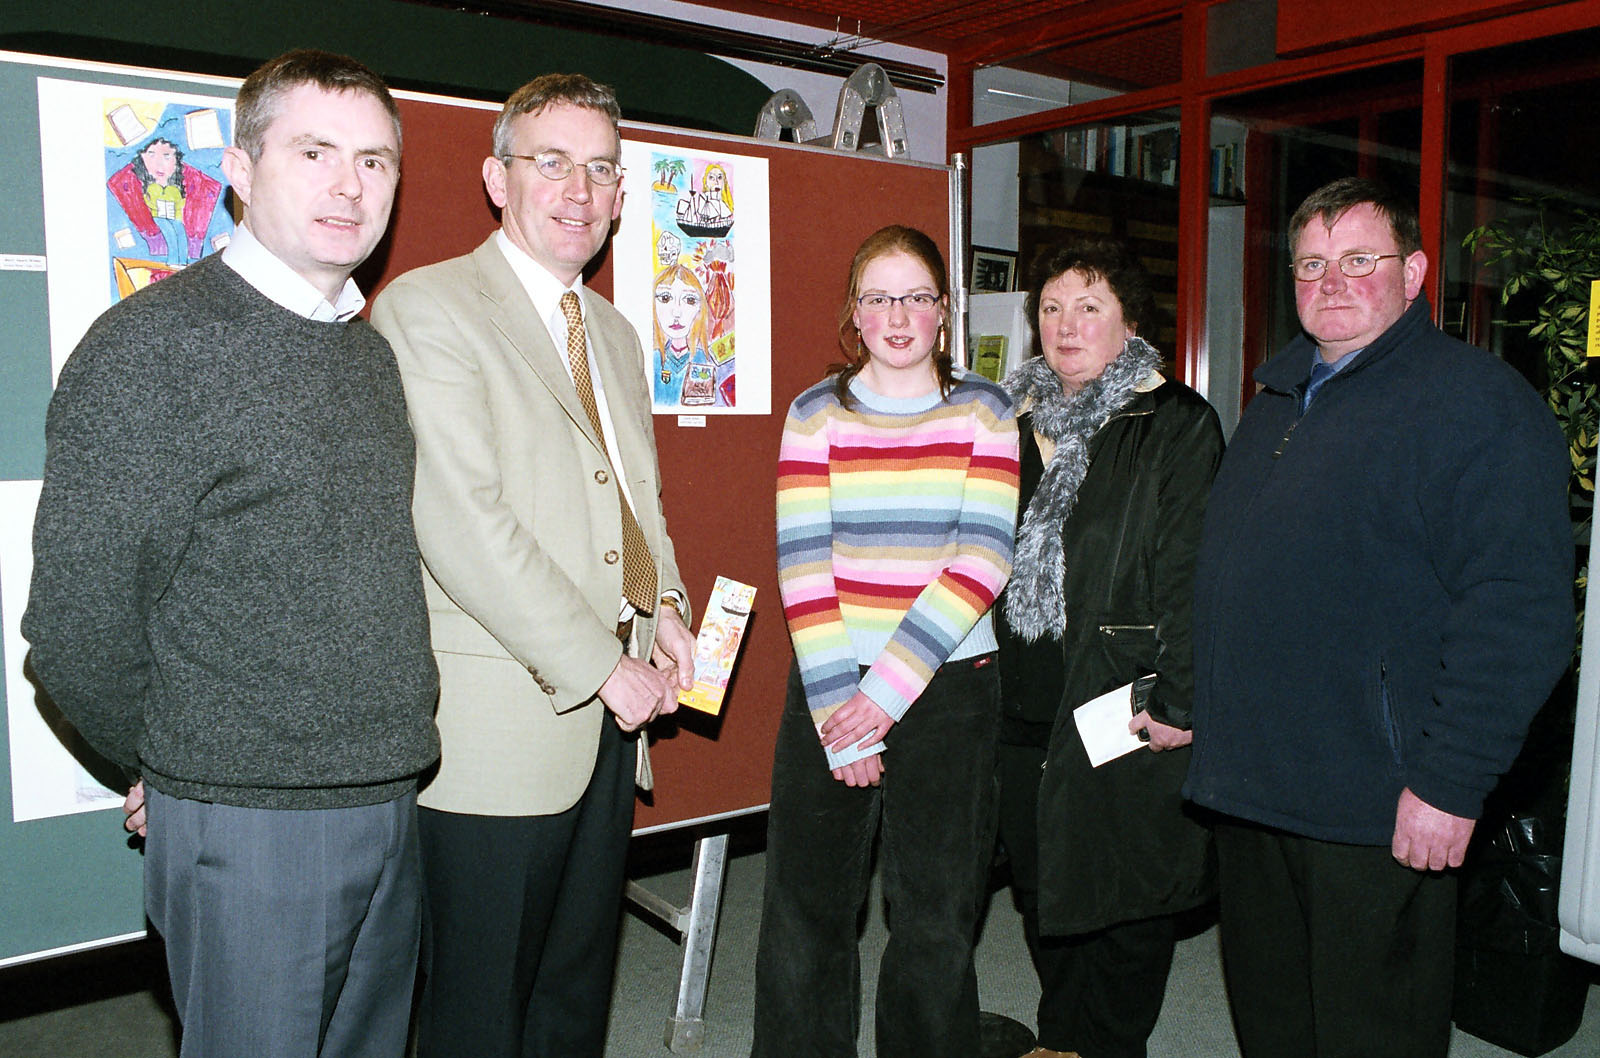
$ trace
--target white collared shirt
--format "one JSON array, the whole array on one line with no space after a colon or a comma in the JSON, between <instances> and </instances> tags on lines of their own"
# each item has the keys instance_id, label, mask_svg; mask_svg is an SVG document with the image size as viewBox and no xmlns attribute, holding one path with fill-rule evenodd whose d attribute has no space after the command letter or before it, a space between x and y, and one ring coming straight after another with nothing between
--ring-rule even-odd
<instances>
[{"instance_id":1,"label":"white collared shirt","mask_svg":"<svg viewBox=\"0 0 1600 1058\"><path fill-rule=\"evenodd\" d=\"M222 260L252 287L279 306L314 322L344 322L354 317L367 303L352 278L347 278L335 302L330 303L322 292L274 254L241 223L237 226L229 243L222 251Z\"/></svg>"},{"instance_id":2,"label":"white collared shirt","mask_svg":"<svg viewBox=\"0 0 1600 1058\"><path fill-rule=\"evenodd\" d=\"M560 360L570 379L571 367L566 355L567 341L567 322L560 306L561 296L570 290L583 300L581 275L569 286L565 286L546 269L508 239L502 228L495 236L496 245L506 259L531 301L538 316L544 323ZM603 381L596 362L593 342L589 336L587 314L585 308L585 337L590 376L605 445L611 460L613 472L636 515L639 508L631 492L605 395ZM635 612L624 598L621 617L625 619Z\"/></svg>"}]
</instances>

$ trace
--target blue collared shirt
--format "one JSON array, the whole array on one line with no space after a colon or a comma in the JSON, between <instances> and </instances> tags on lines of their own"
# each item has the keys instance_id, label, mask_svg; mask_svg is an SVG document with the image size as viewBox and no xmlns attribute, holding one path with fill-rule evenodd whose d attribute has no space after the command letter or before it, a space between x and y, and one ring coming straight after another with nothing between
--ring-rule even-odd
<instances>
[{"instance_id":1,"label":"blue collared shirt","mask_svg":"<svg viewBox=\"0 0 1600 1058\"><path fill-rule=\"evenodd\" d=\"M1350 364L1363 350L1354 350L1331 362L1324 360L1318 350L1313 349L1312 360L1308 372L1307 381L1302 385L1299 400L1299 413L1303 415L1323 384ZM1319 375L1317 368L1323 367L1323 372Z\"/></svg>"}]
</instances>

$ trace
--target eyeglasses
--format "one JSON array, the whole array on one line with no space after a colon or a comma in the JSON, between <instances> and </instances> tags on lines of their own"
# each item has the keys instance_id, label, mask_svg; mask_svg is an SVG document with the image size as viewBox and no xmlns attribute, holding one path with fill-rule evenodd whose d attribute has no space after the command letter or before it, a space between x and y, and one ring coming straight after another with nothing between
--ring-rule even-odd
<instances>
[{"instance_id":1,"label":"eyeglasses","mask_svg":"<svg viewBox=\"0 0 1600 1058\"><path fill-rule=\"evenodd\" d=\"M1374 254L1362 252L1352 252L1340 256L1337 260L1337 267L1344 276L1350 278L1360 278L1372 274L1381 260L1406 256L1398 253L1388 254ZM1296 280L1310 282L1321 280L1327 273L1328 260L1318 257L1307 257L1293 261L1291 270Z\"/></svg>"},{"instance_id":2,"label":"eyeglasses","mask_svg":"<svg viewBox=\"0 0 1600 1058\"><path fill-rule=\"evenodd\" d=\"M864 311L875 314L887 313L892 305L898 303L911 312L924 313L932 311L937 308L940 299L937 295L925 292L917 292L897 297L879 293L873 293L860 296L856 300L857 305Z\"/></svg>"},{"instance_id":3,"label":"eyeglasses","mask_svg":"<svg viewBox=\"0 0 1600 1058\"><path fill-rule=\"evenodd\" d=\"M514 159L532 162L539 175L553 181L564 180L573 173L578 166L566 153L559 151L548 151L535 155L511 154L503 156L502 161L507 162ZM616 184L622 176L623 168L612 160L597 159L586 163L582 166L586 171L590 180L596 185L607 186Z\"/></svg>"}]
</instances>

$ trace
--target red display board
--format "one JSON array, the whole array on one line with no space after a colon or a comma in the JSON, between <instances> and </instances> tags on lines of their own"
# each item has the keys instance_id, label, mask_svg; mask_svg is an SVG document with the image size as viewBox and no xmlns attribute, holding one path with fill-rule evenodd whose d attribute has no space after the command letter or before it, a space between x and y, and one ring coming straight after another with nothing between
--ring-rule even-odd
<instances>
[{"instance_id":1,"label":"red display board","mask_svg":"<svg viewBox=\"0 0 1600 1058\"><path fill-rule=\"evenodd\" d=\"M756 604L735 676L719 718L684 710L652 726L656 790L637 807L636 829L658 829L759 807L768 802L773 746L792 654L778 597L775 550L775 468L783 419L790 401L840 359L837 331L851 257L864 236L889 222L918 226L942 244L948 243L950 183L948 169L788 144L625 124L624 137L695 150L766 158L770 198L772 414L709 417L704 427L680 427L674 414L655 417L668 525L694 608L703 608L717 574L757 586ZM405 140L402 181L389 240L361 277L370 296L403 271L473 250L499 223L480 182L495 112L472 103L401 96ZM608 296L612 286L610 260L603 260L586 282ZM740 358L757 352L741 344ZM741 259L740 270L761 265Z\"/></svg>"}]
</instances>

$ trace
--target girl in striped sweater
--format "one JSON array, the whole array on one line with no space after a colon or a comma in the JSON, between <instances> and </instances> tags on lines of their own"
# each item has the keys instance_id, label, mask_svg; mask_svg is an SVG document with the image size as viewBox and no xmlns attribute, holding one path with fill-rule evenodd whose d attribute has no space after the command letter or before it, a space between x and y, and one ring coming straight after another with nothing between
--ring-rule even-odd
<instances>
[{"instance_id":1,"label":"girl in striped sweater","mask_svg":"<svg viewBox=\"0 0 1600 1058\"><path fill-rule=\"evenodd\" d=\"M860 1019L857 919L866 896L874 836L879 838L890 929L877 992L877 1055L968 1058L979 1051L977 994L971 947L991 849L999 685L989 608L1009 575L1017 504L1018 438L1012 403L998 386L953 366L947 350L948 289L945 265L934 242L917 230L892 225L871 235L856 252L839 330L848 365L795 398L786 422L779 460L777 509L779 584L796 657L777 744L769 821L766 887L758 957L753 1058L830 1058L854 1054Z\"/></svg>"}]
</instances>

